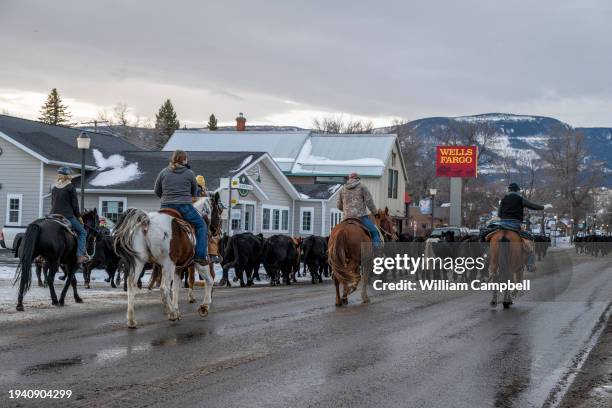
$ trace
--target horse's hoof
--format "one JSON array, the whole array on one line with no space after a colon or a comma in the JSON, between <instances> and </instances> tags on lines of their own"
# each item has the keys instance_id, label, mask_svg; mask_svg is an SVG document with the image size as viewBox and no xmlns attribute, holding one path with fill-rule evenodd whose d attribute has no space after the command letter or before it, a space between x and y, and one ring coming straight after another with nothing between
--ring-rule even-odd
<instances>
[{"instance_id":1,"label":"horse's hoof","mask_svg":"<svg viewBox=\"0 0 612 408\"><path fill-rule=\"evenodd\" d=\"M252 280L248 280L250 281L247 281L247 287L249 287L254 285L254 282Z\"/></svg>"},{"instance_id":2,"label":"horse's hoof","mask_svg":"<svg viewBox=\"0 0 612 408\"><path fill-rule=\"evenodd\" d=\"M503 302L503 308L505 309L509 309L512 303L513 302Z\"/></svg>"},{"instance_id":3,"label":"horse's hoof","mask_svg":"<svg viewBox=\"0 0 612 408\"><path fill-rule=\"evenodd\" d=\"M172 321L176 321L180 320L180 313L169 313L168 318L168 320Z\"/></svg>"},{"instance_id":4,"label":"horse's hoof","mask_svg":"<svg viewBox=\"0 0 612 408\"><path fill-rule=\"evenodd\" d=\"M136 321L129 321L127 325L129 329L135 329L137 328L137 324Z\"/></svg>"},{"instance_id":5,"label":"horse's hoof","mask_svg":"<svg viewBox=\"0 0 612 408\"><path fill-rule=\"evenodd\" d=\"M242 282L240 284L241 289L242 288L246 287L246 284Z\"/></svg>"},{"instance_id":6,"label":"horse's hoof","mask_svg":"<svg viewBox=\"0 0 612 408\"><path fill-rule=\"evenodd\" d=\"M52 305L55 306L59 306L59 302L56 300L54 301L52 301Z\"/></svg>"},{"instance_id":7,"label":"horse's hoof","mask_svg":"<svg viewBox=\"0 0 612 408\"><path fill-rule=\"evenodd\" d=\"M366 299L362 299L362 303L366 304L370 302L370 299L368 298L364 298Z\"/></svg>"},{"instance_id":8,"label":"horse's hoof","mask_svg":"<svg viewBox=\"0 0 612 408\"><path fill-rule=\"evenodd\" d=\"M16 310L19 311L24 311L24 306L22 304L18 304L16 307Z\"/></svg>"},{"instance_id":9,"label":"horse's hoof","mask_svg":"<svg viewBox=\"0 0 612 408\"><path fill-rule=\"evenodd\" d=\"M78 297L76 299L75 297L75 302L78 303L83 303L83 302L82 298Z\"/></svg>"},{"instance_id":10,"label":"horse's hoof","mask_svg":"<svg viewBox=\"0 0 612 408\"><path fill-rule=\"evenodd\" d=\"M117 288L117 287L113 282L111 285L112 288Z\"/></svg>"},{"instance_id":11,"label":"horse's hoof","mask_svg":"<svg viewBox=\"0 0 612 408\"><path fill-rule=\"evenodd\" d=\"M343 297L342 302L344 305L348 305L348 298L344 298Z\"/></svg>"},{"instance_id":12,"label":"horse's hoof","mask_svg":"<svg viewBox=\"0 0 612 408\"><path fill-rule=\"evenodd\" d=\"M201 317L205 317L208 316L209 312L209 306L207 305L201 305L198 310L198 312Z\"/></svg>"}]
</instances>

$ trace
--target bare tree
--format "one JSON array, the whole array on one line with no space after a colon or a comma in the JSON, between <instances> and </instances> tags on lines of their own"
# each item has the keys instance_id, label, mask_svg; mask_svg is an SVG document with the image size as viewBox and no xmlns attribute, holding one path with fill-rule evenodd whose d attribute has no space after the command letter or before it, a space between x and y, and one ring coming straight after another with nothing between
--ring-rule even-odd
<instances>
[{"instance_id":1,"label":"bare tree","mask_svg":"<svg viewBox=\"0 0 612 408\"><path fill-rule=\"evenodd\" d=\"M373 129L373 125L371 121L367 121L356 119L351 119L345 120L341 115L336 116L329 116L313 119L313 123L312 127L315 132L321 133L364 134L371 133Z\"/></svg>"},{"instance_id":2,"label":"bare tree","mask_svg":"<svg viewBox=\"0 0 612 408\"><path fill-rule=\"evenodd\" d=\"M577 220L578 216L586 212L591 202L588 198L592 196L595 187L601 183L604 163L596 161L588 161L589 153L585 143L584 135L580 132L567 126L559 126L553 130L547 142L547 149L543 151L542 155L548 166L551 182L551 186L554 190L560 210L567 211L572 219Z\"/></svg>"},{"instance_id":3,"label":"bare tree","mask_svg":"<svg viewBox=\"0 0 612 408\"><path fill-rule=\"evenodd\" d=\"M128 117L130 112L130 109L127 104L121 102L116 104L113 108L113 116L117 124L121 126L129 126L129 121Z\"/></svg>"}]
</instances>

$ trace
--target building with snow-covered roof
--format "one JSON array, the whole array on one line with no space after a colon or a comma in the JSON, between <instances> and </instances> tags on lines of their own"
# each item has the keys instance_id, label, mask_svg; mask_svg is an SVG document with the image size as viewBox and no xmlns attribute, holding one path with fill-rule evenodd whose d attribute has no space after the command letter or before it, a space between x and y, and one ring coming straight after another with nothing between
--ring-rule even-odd
<instances>
[{"instance_id":1,"label":"building with snow-covered roof","mask_svg":"<svg viewBox=\"0 0 612 408\"><path fill-rule=\"evenodd\" d=\"M299 192L301 197L297 204L296 217L300 212L304 213L302 220L314 220L315 234L326 235L329 231L341 219L341 213L336 209L337 189L330 193L326 193L330 187L343 184L348 173L357 172L361 177L362 181L370 190L378 208L388 208L392 216L399 221L405 218L406 207L404 197L407 175L399 143L396 134L322 134L309 131L199 131L177 130L164 147L164 151L183 150L229 151L251 150L268 152L279 167Z\"/></svg>"}]
</instances>

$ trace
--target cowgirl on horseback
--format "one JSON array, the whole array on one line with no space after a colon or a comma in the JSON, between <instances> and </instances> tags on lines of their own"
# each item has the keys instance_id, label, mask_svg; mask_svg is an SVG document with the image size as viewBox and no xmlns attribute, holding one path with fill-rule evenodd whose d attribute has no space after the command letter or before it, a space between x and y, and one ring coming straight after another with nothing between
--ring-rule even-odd
<instances>
[{"instance_id":1,"label":"cowgirl on horseback","mask_svg":"<svg viewBox=\"0 0 612 408\"><path fill-rule=\"evenodd\" d=\"M368 188L361 184L359 175L354 172L348 176L348 180L342 188L338 196L337 203L337 207L343 214L343 219L356 218L360 220L370 233L374 247L379 247L382 241L377 228L373 221L368 217L368 210L374 214L378 213L371 194Z\"/></svg>"},{"instance_id":2,"label":"cowgirl on horseback","mask_svg":"<svg viewBox=\"0 0 612 408\"><path fill-rule=\"evenodd\" d=\"M89 260L85 254L87 233L80 219L81 215L79 207L76 189L72 183L72 170L68 167L60 167L58 170L57 182L53 186L51 192L51 214L58 214L64 216L70 223L72 227L78 234L77 243L77 263L81 264Z\"/></svg>"},{"instance_id":3,"label":"cowgirl on horseback","mask_svg":"<svg viewBox=\"0 0 612 408\"><path fill-rule=\"evenodd\" d=\"M181 150L176 150L172 155L171 160L167 168L163 169L159 174L156 180L154 189L156 194L161 200L161 208L170 208L179 212L185 221L189 222L195 229L196 240L195 257L194 262L203 265L208 265L207 234L207 226L203 219L192 204L192 197L196 197L198 192L198 186L194 172L189 168L187 155L185 151Z\"/></svg>"}]
</instances>

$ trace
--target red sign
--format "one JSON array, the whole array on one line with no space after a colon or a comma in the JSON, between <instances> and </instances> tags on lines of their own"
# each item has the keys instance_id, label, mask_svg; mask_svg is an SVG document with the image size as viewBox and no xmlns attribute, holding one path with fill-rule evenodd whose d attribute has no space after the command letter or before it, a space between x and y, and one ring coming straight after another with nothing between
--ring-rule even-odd
<instances>
[{"instance_id":1,"label":"red sign","mask_svg":"<svg viewBox=\"0 0 612 408\"><path fill-rule=\"evenodd\" d=\"M477 146L436 146L436 177L449 177L472 178L477 177Z\"/></svg>"}]
</instances>

